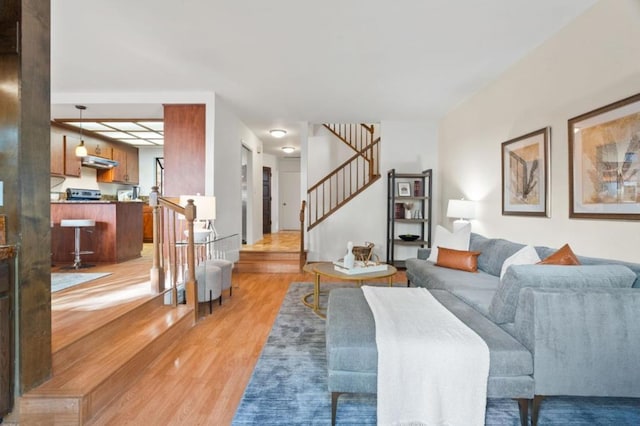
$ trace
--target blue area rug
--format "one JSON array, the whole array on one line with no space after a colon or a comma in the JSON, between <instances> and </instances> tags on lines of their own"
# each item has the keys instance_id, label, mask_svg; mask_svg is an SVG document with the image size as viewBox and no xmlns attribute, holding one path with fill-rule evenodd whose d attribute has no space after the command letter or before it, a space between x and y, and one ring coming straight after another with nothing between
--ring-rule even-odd
<instances>
[{"instance_id":1,"label":"blue area rug","mask_svg":"<svg viewBox=\"0 0 640 426\"><path fill-rule=\"evenodd\" d=\"M233 425L331 425L331 403L326 381L325 322L302 304L301 297L312 291L312 283L293 283L290 287L233 420ZM620 398L593 398L551 397L543 401L538 425L640 425L640 399ZM341 395L338 404L337 425L376 425L376 398L372 395ZM510 399L490 399L487 406L486 425L519 425L518 403ZM323 284L323 289L349 286L341 284ZM326 307L326 295L323 302Z\"/></svg>"},{"instance_id":2,"label":"blue area rug","mask_svg":"<svg viewBox=\"0 0 640 426\"><path fill-rule=\"evenodd\" d=\"M69 272L70 273L51 273L51 293L55 292L93 280L112 274L110 273L112 272L100 273Z\"/></svg>"}]
</instances>

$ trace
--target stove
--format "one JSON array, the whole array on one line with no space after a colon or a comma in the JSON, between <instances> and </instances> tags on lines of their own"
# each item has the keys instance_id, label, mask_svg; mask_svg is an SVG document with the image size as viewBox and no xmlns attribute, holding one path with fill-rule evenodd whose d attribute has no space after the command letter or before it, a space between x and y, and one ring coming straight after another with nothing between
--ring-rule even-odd
<instances>
[{"instance_id":1,"label":"stove","mask_svg":"<svg viewBox=\"0 0 640 426\"><path fill-rule=\"evenodd\" d=\"M70 201L93 201L101 199L101 191L97 189L87 189L71 188L67 188L66 193L66 199Z\"/></svg>"}]
</instances>

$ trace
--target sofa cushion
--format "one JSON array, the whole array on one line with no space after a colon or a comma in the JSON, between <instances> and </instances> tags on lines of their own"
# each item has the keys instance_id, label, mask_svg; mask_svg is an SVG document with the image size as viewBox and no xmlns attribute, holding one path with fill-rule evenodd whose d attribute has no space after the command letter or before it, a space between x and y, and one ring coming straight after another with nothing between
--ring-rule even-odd
<instances>
[{"instance_id":1,"label":"sofa cushion","mask_svg":"<svg viewBox=\"0 0 640 426\"><path fill-rule=\"evenodd\" d=\"M489 348L490 354L490 369L489 376L519 376L533 374L533 362L530 352L512 336L460 299L446 291L432 290L431 294L444 306L477 334L483 339Z\"/></svg>"},{"instance_id":2,"label":"sofa cushion","mask_svg":"<svg viewBox=\"0 0 640 426\"><path fill-rule=\"evenodd\" d=\"M491 239L472 233L469 246L469 250L476 251L480 251L481 253L478 259L478 267L479 269L497 277L500 276L501 269L506 259L514 254L525 246L524 244L519 244L502 239Z\"/></svg>"},{"instance_id":3,"label":"sofa cushion","mask_svg":"<svg viewBox=\"0 0 640 426\"><path fill-rule=\"evenodd\" d=\"M344 371L362 374L377 372L377 349L375 337L375 321L361 289L355 288L343 288L330 290L326 326L327 362L330 377ZM533 373L533 364L530 352L514 338L460 299L448 292L435 290L431 292L434 297L485 341L490 350L490 376L525 376Z\"/></svg>"},{"instance_id":4,"label":"sofa cushion","mask_svg":"<svg viewBox=\"0 0 640 426\"><path fill-rule=\"evenodd\" d=\"M500 282L489 309L490 317L498 324L514 322L520 290L525 287L542 288L624 288L631 287L637 277L627 266L617 265L577 265L573 266L555 265L514 265L509 268Z\"/></svg>"},{"instance_id":5,"label":"sofa cushion","mask_svg":"<svg viewBox=\"0 0 640 426\"><path fill-rule=\"evenodd\" d=\"M496 290L477 289L475 288L472 289L467 287L463 288L458 287L449 289L448 291L475 309L485 317L490 318L489 309Z\"/></svg>"},{"instance_id":6,"label":"sofa cushion","mask_svg":"<svg viewBox=\"0 0 640 426\"><path fill-rule=\"evenodd\" d=\"M428 260L436 263L438 256L438 247L442 247L459 250L468 250L469 246L470 232L470 223L453 232L451 232L445 228L439 225L436 226L434 242L432 245L430 254Z\"/></svg>"},{"instance_id":7,"label":"sofa cushion","mask_svg":"<svg viewBox=\"0 0 640 426\"><path fill-rule=\"evenodd\" d=\"M543 259L539 264L566 265L579 265L580 263L576 256L573 252L568 244L562 245L562 247L552 254Z\"/></svg>"},{"instance_id":8,"label":"sofa cushion","mask_svg":"<svg viewBox=\"0 0 640 426\"><path fill-rule=\"evenodd\" d=\"M336 371L340 370L365 373L370 372L377 372L377 349L375 335L375 320L361 289L345 288L338 288L330 290L327 310L326 329L326 341L328 369Z\"/></svg>"},{"instance_id":9,"label":"sofa cushion","mask_svg":"<svg viewBox=\"0 0 640 426\"><path fill-rule=\"evenodd\" d=\"M477 272L477 259L480 253L476 251L469 251L449 249L444 247L439 247L438 256L436 264L438 266L470 272Z\"/></svg>"},{"instance_id":10,"label":"sofa cushion","mask_svg":"<svg viewBox=\"0 0 640 426\"><path fill-rule=\"evenodd\" d=\"M410 282L417 286L424 287L428 289L442 289L449 290L455 288L464 288L496 291L499 282L499 278L479 270L477 273L473 273L435 266L433 262L417 259L406 259L406 272Z\"/></svg>"}]
</instances>

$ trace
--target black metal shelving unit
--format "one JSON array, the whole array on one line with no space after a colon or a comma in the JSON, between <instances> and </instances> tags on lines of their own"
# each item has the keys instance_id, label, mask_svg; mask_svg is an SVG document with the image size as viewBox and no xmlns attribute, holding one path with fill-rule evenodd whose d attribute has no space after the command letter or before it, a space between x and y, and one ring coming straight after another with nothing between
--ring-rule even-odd
<instances>
[{"instance_id":1,"label":"black metal shelving unit","mask_svg":"<svg viewBox=\"0 0 640 426\"><path fill-rule=\"evenodd\" d=\"M431 247L432 186L432 169L425 170L420 173L399 173L394 168L387 173L388 192L387 207L387 254L386 262L402 270L405 266L404 259L398 259L396 255L396 249L400 246ZM418 235L418 239L414 241L407 241L399 238L398 225L402 225L402 229L408 229L407 233ZM411 210L411 218L406 218L404 206L407 203L417 204L417 208ZM403 185L405 191L401 196L398 183ZM409 194L405 195L408 183Z\"/></svg>"}]
</instances>

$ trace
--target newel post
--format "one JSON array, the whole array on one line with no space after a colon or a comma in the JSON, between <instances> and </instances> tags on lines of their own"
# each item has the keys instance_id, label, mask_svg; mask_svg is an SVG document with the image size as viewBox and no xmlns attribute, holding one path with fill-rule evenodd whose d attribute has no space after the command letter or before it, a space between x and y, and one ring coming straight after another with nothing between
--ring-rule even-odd
<instances>
[{"instance_id":1,"label":"newel post","mask_svg":"<svg viewBox=\"0 0 640 426\"><path fill-rule=\"evenodd\" d=\"M186 297L186 301L187 305L193 308L194 316L194 322L196 322L198 318L197 284L195 276L195 256L194 233L194 221L196 217L196 207L194 204L194 200L189 199L186 206L184 208L184 215L187 221L188 236L187 253L187 262L188 272L185 285Z\"/></svg>"},{"instance_id":2,"label":"newel post","mask_svg":"<svg viewBox=\"0 0 640 426\"><path fill-rule=\"evenodd\" d=\"M149 205L152 209L153 219L153 263L150 272L151 291L157 293L164 291L164 272L160 262L161 246L160 209L158 199L159 194L157 186L153 186L149 198Z\"/></svg>"}]
</instances>

